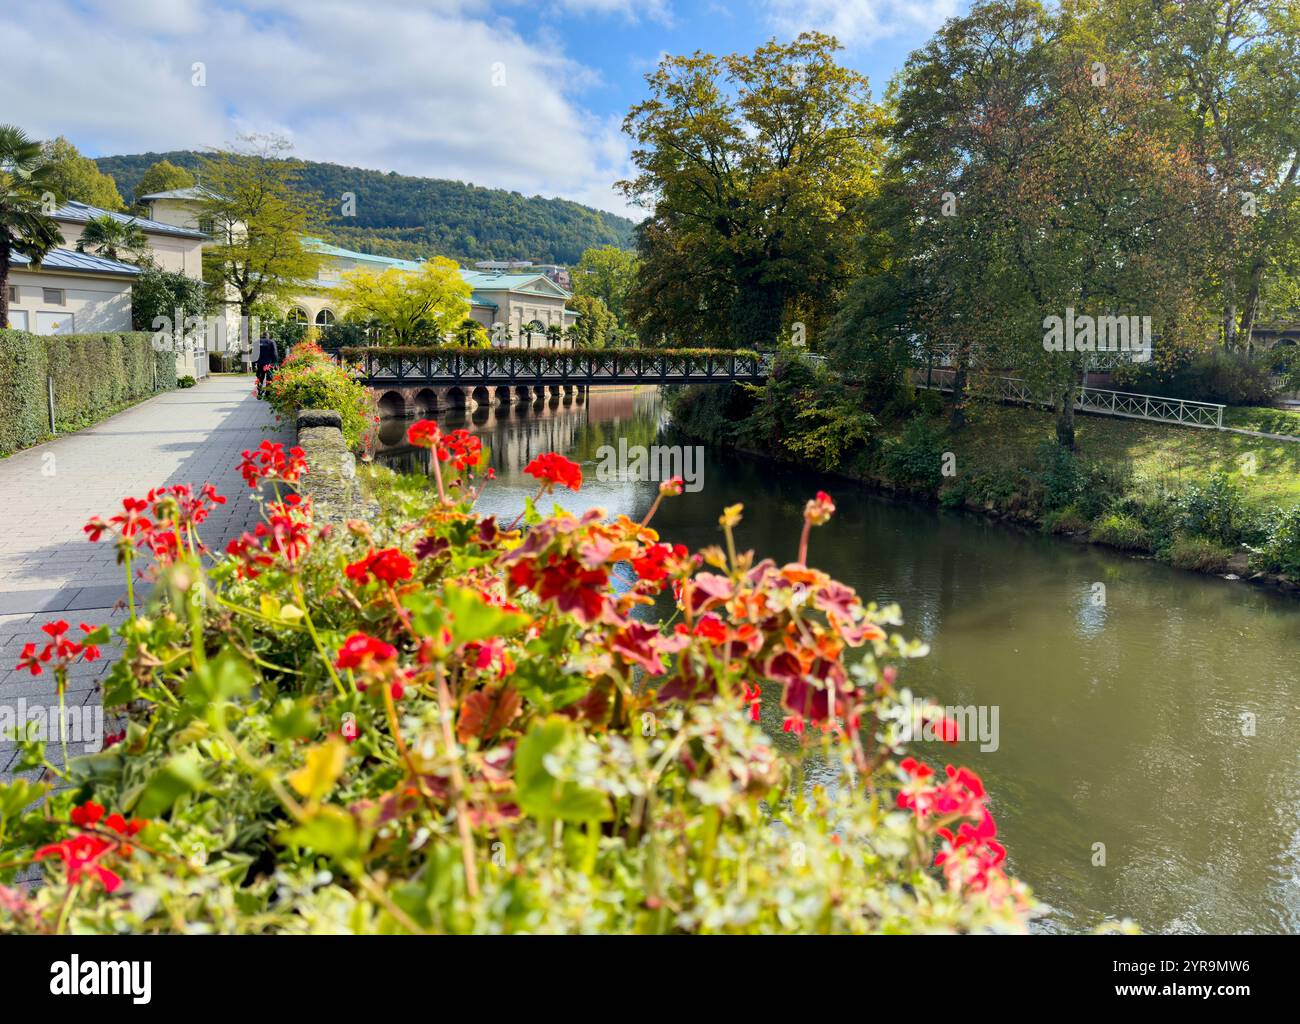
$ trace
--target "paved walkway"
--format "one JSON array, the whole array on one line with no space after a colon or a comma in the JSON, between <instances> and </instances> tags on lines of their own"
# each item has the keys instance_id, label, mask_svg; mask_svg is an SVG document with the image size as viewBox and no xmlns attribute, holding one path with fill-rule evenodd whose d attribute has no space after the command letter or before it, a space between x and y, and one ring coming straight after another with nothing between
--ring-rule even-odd
<instances>
[{"instance_id":1,"label":"paved walkway","mask_svg":"<svg viewBox=\"0 0 1300 1024\"><path fill-rule=\"evenodd\" d=\"M122 621L123 611L114 607L125 594L124 576L111 542L89 543L82 528L90 516L120 513L123 496L143 497L151 487L183 483L198 487L210 481L229 501L215 509L202 531L205 541L216 550L256 522L259 513L238 470L241 452L267 438L290 443L291 438L274 427L274 414L251 394L253 378L246 376L208 378L193 388L160 395L87 429L0 459L0 727L37 709L57 708L53 677L48 671L37 678L14 670L24 643L48 639L39 630L45 622L62 617L73 625ZM71 669L66 701L94 709L98 704L98 681L108 670L112 655ZM18 754L14 743L0 737L0 779L6 778ZM60 761L58 741L49 745L50 761ZM75 755L84 745L70 742L68 751Z\"/></svg>"}]
</instances>

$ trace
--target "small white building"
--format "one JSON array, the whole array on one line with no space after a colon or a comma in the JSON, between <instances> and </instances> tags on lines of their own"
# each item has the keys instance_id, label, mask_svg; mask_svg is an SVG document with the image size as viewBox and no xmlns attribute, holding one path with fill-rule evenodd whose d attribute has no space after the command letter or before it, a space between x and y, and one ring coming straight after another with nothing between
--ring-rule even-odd
<instances>
[{"instance_id":1,"label":"small white building","mask_svg":"<svg viewBox=\"0 0 1300 1024\"><path fill-rule=\"evenodd\" d=\"M17 253L11 254L8 284L10 327L43 335L104 332L126 332L131 330L131 288L141 269L132 265L76 251L70 248L56 248L47 255L39 267L33 267L31 260Z\"/></svg>"}]
</instances>

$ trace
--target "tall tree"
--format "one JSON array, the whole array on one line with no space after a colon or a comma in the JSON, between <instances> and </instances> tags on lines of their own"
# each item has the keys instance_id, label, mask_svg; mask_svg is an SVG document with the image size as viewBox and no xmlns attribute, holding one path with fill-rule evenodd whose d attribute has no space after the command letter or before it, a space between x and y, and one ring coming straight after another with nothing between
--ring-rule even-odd
<instances>
[{"instance_id":1,"label":"tall tree","mask_svg":"<svg viewBox=\"0 0 1300 1024\"><path fill-rule=\"evenodd\" d=\"M94 160L82 155L76 147L62 135L43 144L43 156L49 165L48 178L60 199L80 202L111 211L123 211L125 205L112 177L101 172Z\"/></svg>"},{"instance_id":2,"label":"tall tree","mask_svg":"<svg viewBox=\"0 0 1300 1024\"><path fill-rule=\"evenodd\" d=\"M330 294L345 310L345 317L351 322L380 328L382 343L409 345L425 339L442 343L457 336L466 326L471 307L471 286L464 280L455 261L436 256L422 264L418 270L407 271L392 267L380 273L362 268L343 274L341 285Z\"/></svg>"},{"instance_id":3,"label":"tall tree","mask_svg":"<svg viewBox=\"0 0 1300 1024\"><path fill-rule=\"evenodd\" d=\"M945 345L955 368L952 404L952 426L962 426L968 374L976 366L1011 369L1053 397L1058 412L1057 435L1062 446L1074 446L1073 406L1082 377L1103 343L1087 332L1050 348L1045 336L1050 318L1109 318L1148 317L1165 350L1204 337L1197 301L1201 283L1212 267L1216 219L1215 196L1199 182L1190 154L1179 146L1162 97L1131 67L1106 68L1073 30L1071 19L1051 14L1035 0L986 0L944 26L929 45L911 56L903 73L893 131L895 158L880 202L892 204L886 220L903 248L889 266L888 287L857 286L852 293L856 320L897 332L905 323L922 349Z\"/></svg>"},{"instance_id":4,"label":"tall tree","mask_svg":"<svg viewBox=\"0 0 1300 1024\"><path fill-rule=\"evenodd\" d=\"M44 162L41 144L30 139L16 126L0 124L0 328L9 327L9 273L12 254L17 253L38 263L54 248L62 243L62 235L57 223L51 217L56 197L48 163Z\"/></svg>"},{"instance_id":5,"label":"tall tree","mask_svg":"<svg viewBox=\"0 0 1300 1024\"><path fill-rule=\"evenodd\" d=\"M1293 0L1199 0L1183 3L1158 3L1151 0L1070 0L1067 4L1094 38L1105 41L1117 62L1131 64L1160 88L1178 114L1179 137L1192 153L1199 173L1228 212L1220 218L1227 231L1217 241L1230 265L1213 279L1225 347L1248 347L1271 279L1300 274L1300 95L1295 72L1300 63L1300 6Z\"/></svg>"},{"instance_id":6,"label":"tall tree","mask_svg":"<svg viewBox=\"0 0 1300 1024\"><path fill-rule=\"evenodd\" d=\"M281 300L310 288L325 258L305 243L305 236L325 220L326 206L322 199L296 190L300 164L287 156L291 147L287 140L275 135L248 135L241 138L239 149L219 152L205 159L200 172L206 195L197 201L200 220L212 223L212 243L203 249L204 275L216 301L238 305L241 317L251 317L254 304Z\"/></svg>"},{"instance_id":7,"label":"tall tree","mask_svg":"<svg viewBox=\"0 0 1300 1024\"><path fill-rule=\"evenodd\" d=\"M133 194L137 204L142 196L192 187L197 183L195 177L188 169L176 165L164 159L153 163L144 173L136 185Z\"/></svg>"},{"instance_id":8,"label":"tall tree","mask_svg":"<svg viewBox=\"0 0 1300 1024\"><path fill-rule=\"evenodd\" d=\"M579 315L574 325L569 328L567 333L575 348L602 348L607 346L616 329L616 319L600 298L588 295L578 294L567 303Z\"/></svg>"},{"instance_id":9,"label":"tall tree","mask_svg":"<svg viewBox=\"0 0 1300 1024\"><path fill-rule=\"evenodd\" d=\"M854 266L854 240L862 228L860 208L879 163L878 115L864 77L835 63L839 45L831 36L807 32L786 45L772 40L751 54L667 56L647 79L651 96L631 110L623 126L637 144L632 157L641 173L619 185L628 199L653 211L637 236L643 271L627 300L631 317L644 334L682 341L707 341L722 345L772 345L794 307L827 321Z\"/></svg>"},{"instance_id":10,"label":"tall tree","mask_svg":"<svg viewBox=\"0 0 1300 1024\"><path fill-rule=\"evenodd\" d=\"M573 272L573 294L599 299L616 319L621 328L627 328L627 296L637 280L639 262L634 252L614 246L600 246L586 249Z\"/></svg>"}]
</instances>

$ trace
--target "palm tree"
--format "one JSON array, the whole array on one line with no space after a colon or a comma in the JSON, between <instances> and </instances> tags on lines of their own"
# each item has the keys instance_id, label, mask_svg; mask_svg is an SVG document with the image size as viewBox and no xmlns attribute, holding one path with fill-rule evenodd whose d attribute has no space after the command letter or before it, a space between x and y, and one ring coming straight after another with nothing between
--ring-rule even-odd
<instances>
[{"instance_id":1,"label":"palm tree","mask_svg":"<svg viewBox=\"0 0 1300 1024\"><path fill-rule=\"evenodd\" d=\"M8 280L12 253L22 254L37 264L62 241L60 229L51 215L55 194L49 180L49 170L43 161L41 145L30 139L16 126L0 124L0 328L7 327L9 322Z\"/></svg>"},{"instance_id":2,"label":"palm tree","mask_svg":"<svg viewBox=\"0 0 1300 1024\"><path fill-rule=\"evenodd\" d=\"M141 264L152 262L152 250L147 236L134 219L120 220L108 214L103 214L88 221L76 244L77 252L88 252L108 259Z\"/></svg>"}]
</instances>

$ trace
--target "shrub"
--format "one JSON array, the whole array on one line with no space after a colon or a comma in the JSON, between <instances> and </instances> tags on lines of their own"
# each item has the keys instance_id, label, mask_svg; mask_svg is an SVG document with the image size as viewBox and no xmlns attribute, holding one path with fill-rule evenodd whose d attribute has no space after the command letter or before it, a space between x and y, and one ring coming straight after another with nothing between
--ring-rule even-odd
<instances>
[{"instance_id":1,"label":"shrub","mask_svg":"<svg viewBox=\"0 0 1300 1024\"><path fill-rule=\"evenodd\" d=\"M334 361L315 343L303 340L290 349L283 362L266 384L263 395L281 418L291 419L302 409L330 409L341 413L343 434L351 448L358 449L362 446L375 421L375 401L370 389L358 381L354 371Z\"/></svg>"},{"instance_id":2,"label":"shrub","mask_svg":"<svg viewBox=\"0 0 1300 1024\"><path fill-rule=\"evenodd\" d=\"M1043 441L1038 452L1039 471L1035 480L1043 489L1042 506L1049 511L1060 510L1073 503L1083 488L1085 481L1085 472L1079 460L1074 453L1051 441Z\"/></svg>"},{"instance_id":3,"label":"shrub","mask_svg":"<svg viewBox=\"0 0 1300 1024\"><path fill-rule=\"evenodd\" d=\"M1050 512L1044 519L1043 527L1046 532L1058 535L1082 533L1087 532L1089 528L1090 520L1074 506Z\"/></svg>"},{"instance_id":4,"label":"shrub","mask_svg":"<svg viewBox=\"0 0 1300 1024\"><path fill-rule=\"evenodd\" d=\"M312 522L311 500L266 499L264 527L209 564L192 537L217 496L175 488L153 492L130 516L90 523L91 534L117 537L130 575L141 545L158 553L157 584L147 609L131 604L119 632L126 650L106 678L105 703L128 713L125 730L101 753L49 765L41 741L22 741L18 768L44 767L63 787L19 779L0 787L1 882L36 864L45 881L31 893L0 887L0 931L293 933L316 932L861 932L1022 930L1033 906L1023 885L1007 876L983 787L974 772L951 766L937 774L904 753L899 740L909 715L896 675L922 649L886 632L898 619L806 563L810 530L834 512L825 494L808 503L797 564L753 563L711 551L701 559L624 517L521 514L512 524L472 512L487 458L473 437L418 424L410 439L433 446L438 498L423 497L416 514L325 531ZM296 487L301 461L268 442L242 468L255 487ZM558 484L578 489L577 467L552 453L529 465L541 495ZM70 663L90 657L107 630L66 642L47 665L62 692ZM677 605L665 625L644 621L645 604ZM742 516L738 505L721 517L728 551ZM816 756L824 783L808 784L800 766ZM927 704L929 720L949 733L940 708Z\"/></svg>"},{"instance_id":5,"label":"shrub","mask_svg":"<svg viewBox=\"0 0 1300 1024\"><path fill-rule=\"evenodd\" d=\"M1204 538L1198 537L1176 537L1167 552L1168 561L1176 568L1205 572L1222 573L1227 572L1233 555L1233 551Z\"/></svg>"},{"instance_id":6,"label":"shrub","mask_svg":"<svg viewBox=\"0 0 1300 1024\"><path fill-rule=\"evenodd\" d=\"M196 386L197 382L195 378L191 375L185 375L177 379L177 388L186 389Z\"/></svg>"},{"instance_id":7,"label":"shrub","mask_svg":"<svg viewBox=\"0 0 1300 1024\"><path fill-rule=\"evenodd\" d=\"M1230 546L1261 540L1261 529L1258 515L1247 505L1239 487L1232 483L1224 473L1217 473L1205 484L1193 484L1184 489L1175 499L1175 508L1180 531L1204 537L1221 545Z\"/></svg>"},{"instance_id":8,"label":"shrub","mask_svg":"<svg viewBox=\"0 0 1300 1024\"><path fill-rule=\"evenodd\" d=\"M1170 369L1155 363L1125 365L1115 372L1116 385L1124 389L1185 399L1235 405L1269 405L1274 393L1270 377L1271 354L1254 357L1242 352L1232 352L1216 347L1183 360Z\"/></svg>"},{"instance_id":9,"label":"shrub","mask_svg":"<svg viewBox=\"0 0 1300 1024\"><path fill-rule=\"evenodd\" d=\"M883 453L884 468L889 479L900 486L932 492L938 488L943 478L944 435L940 428L932 426L923 417L910 420L899 438L891 438L885 442Z\"/></svg>"},{"instance_id":10,"label":"shrub","mask_svg":"<svg viewBox=\"0 0 1300 1024\"><path fill-rule=\"evenodd\" d=\"M1096 542L1127 551L1151 552L1154 548L1154 541L1150 532L1136 519L1130 516L1116 513L1110 513L1102 517L1093 524L1090 537Z\"/></svg>"},{"instance_id":11,"label":"shrub","mask_svg":"<svg viewBox=\"0 0 1300 1024\"><path fill-rule=\"evenodd\" d=\"M1282 574L1292 578L1300 578L1300 504L1282 513L1275 519L1263 546L1254 552L1251 562L1252 566L1260 571Z\"/></svg>"},{"instance_id":12,"label":"shrub","mask_svg":"<svg viewBox=\"0 0 1300 1024\"><path fill-rule=\"evenodd\" d=\"M48 378L53 377L57 431L68 431L83 428L120 409L123 405L176 386L175 356L171 353L155 351L149 333L116 333L39 336L20 331L0 330L0 456L37 443L49 435Z\"/></svg>"}]
</instances>

